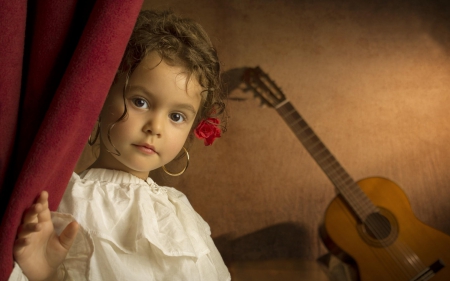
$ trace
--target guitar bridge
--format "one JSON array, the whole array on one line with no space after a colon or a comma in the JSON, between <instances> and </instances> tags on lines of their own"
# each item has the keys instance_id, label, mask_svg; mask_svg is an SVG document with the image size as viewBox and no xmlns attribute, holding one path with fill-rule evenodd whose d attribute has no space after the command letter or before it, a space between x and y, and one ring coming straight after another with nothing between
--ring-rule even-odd
<instances>
[{"instance_id":1,"label":"guitar bridge","mask_svg":"<svg viewBox=\"0 0 450 281\"><path fill-rule=\"evenodd\" d=\"M440 259L439 259L416 276L413 278L409 280L412 281L425 281L429 280L439 271L443 268L445 267L445 266L444 262Z\"/></svg>"}]
</instances>

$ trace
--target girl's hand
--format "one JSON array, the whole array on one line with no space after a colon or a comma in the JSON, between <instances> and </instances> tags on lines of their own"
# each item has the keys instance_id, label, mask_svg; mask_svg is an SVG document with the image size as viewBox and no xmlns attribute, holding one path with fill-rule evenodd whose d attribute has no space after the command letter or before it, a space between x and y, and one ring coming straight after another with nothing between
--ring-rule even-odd
<instances>
[{"instance_id":1,"label":"girl's hand","mask_svg":"<svg viewBox=\"0 0 450 281\"><path fill-rule=\"evenodd\" d=\"M56 280L58 268L65 258L76 236L78 229L78 223L74 221L69 224L63 231L60 236L55 233L48 204L48 193L44 190L34 204L24 212L22 223L19 227L13 251L15 260L19 265L24 273L30 281L39 280Z\"/></svg>"}]
</instances>

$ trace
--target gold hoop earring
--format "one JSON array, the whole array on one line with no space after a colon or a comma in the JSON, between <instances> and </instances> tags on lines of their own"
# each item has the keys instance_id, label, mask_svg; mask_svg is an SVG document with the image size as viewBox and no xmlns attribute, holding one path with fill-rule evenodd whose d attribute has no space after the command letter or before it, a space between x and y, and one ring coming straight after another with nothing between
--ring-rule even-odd
<instances>
[{"instance_id":1,"label":"gold hoop earring","mask_svg":"<svg viewBox=\"0 0 450 281\"><path fill-rule=\"evenodd\" d=\"M99 118L97 122L97 128L94 139L92 142L91 135L89 135L88 142L89 146L93 146L97 140L100 132L100 127L101 119Z\"/></svg>"},{"instance_id":2,"label":"gold hoop earring","mask_svg":"<svg viewBox=\"0 0 450 281\"><path fill-rule=\"evenodd\" d=\"M164 165L162 167L165 173L166 173L171 176L179 176L183 174L187 169L189 165L189 154L186 148L184 146L183 148L186 155L187 161L186 165L182 171L178 173L171 173L168 171L167 170Z\"/></svg>"}]
</instances>

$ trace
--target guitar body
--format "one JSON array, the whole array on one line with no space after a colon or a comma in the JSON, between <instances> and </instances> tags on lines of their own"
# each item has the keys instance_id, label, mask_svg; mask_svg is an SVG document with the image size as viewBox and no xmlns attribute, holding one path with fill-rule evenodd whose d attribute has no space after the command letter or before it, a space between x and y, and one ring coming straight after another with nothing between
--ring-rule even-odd
<instances>
[{"instance_id":1,"label":"guitar body","mask_svg":"<svg viewBox=\"0 0 450 281\"><path fill-rule=\"evenodd\" d=\"M360 281L398 281L421 280L444 281L450 280L450 237L443 233L426 225L417 219L413 213L407 197L395 183L383 178L369 178L357 182L360 188L380 211L389 222L389 236L385 230L381 243L370 234L357 219L341 196L337 196L328 206L321 229L322 239L329 250L343 260L349 256L357 263ZM420 279L414 279L422 270L440 260L447 265L428 278Z\"/></svg>"}]
</instances>

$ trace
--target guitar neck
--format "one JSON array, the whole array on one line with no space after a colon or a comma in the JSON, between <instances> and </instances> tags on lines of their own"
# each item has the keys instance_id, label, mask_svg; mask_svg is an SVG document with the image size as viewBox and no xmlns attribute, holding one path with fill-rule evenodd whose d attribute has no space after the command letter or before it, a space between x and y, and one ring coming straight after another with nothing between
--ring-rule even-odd
<instances>
[{"instance_id":1,"label":"guitar neck","mask_svg":"<svg viewBox=\"0 0 450 281\"><path fill-rule=\"evenodd\" d=\"M377 209L366 195L362 191L357 184L336 159L294 107L287 99L275 107L277 111L291 129L302 144L338 190L344 199L354 211L361 221L364 221L367 216L377 210Z\"/></svg>"}]
</instances>

